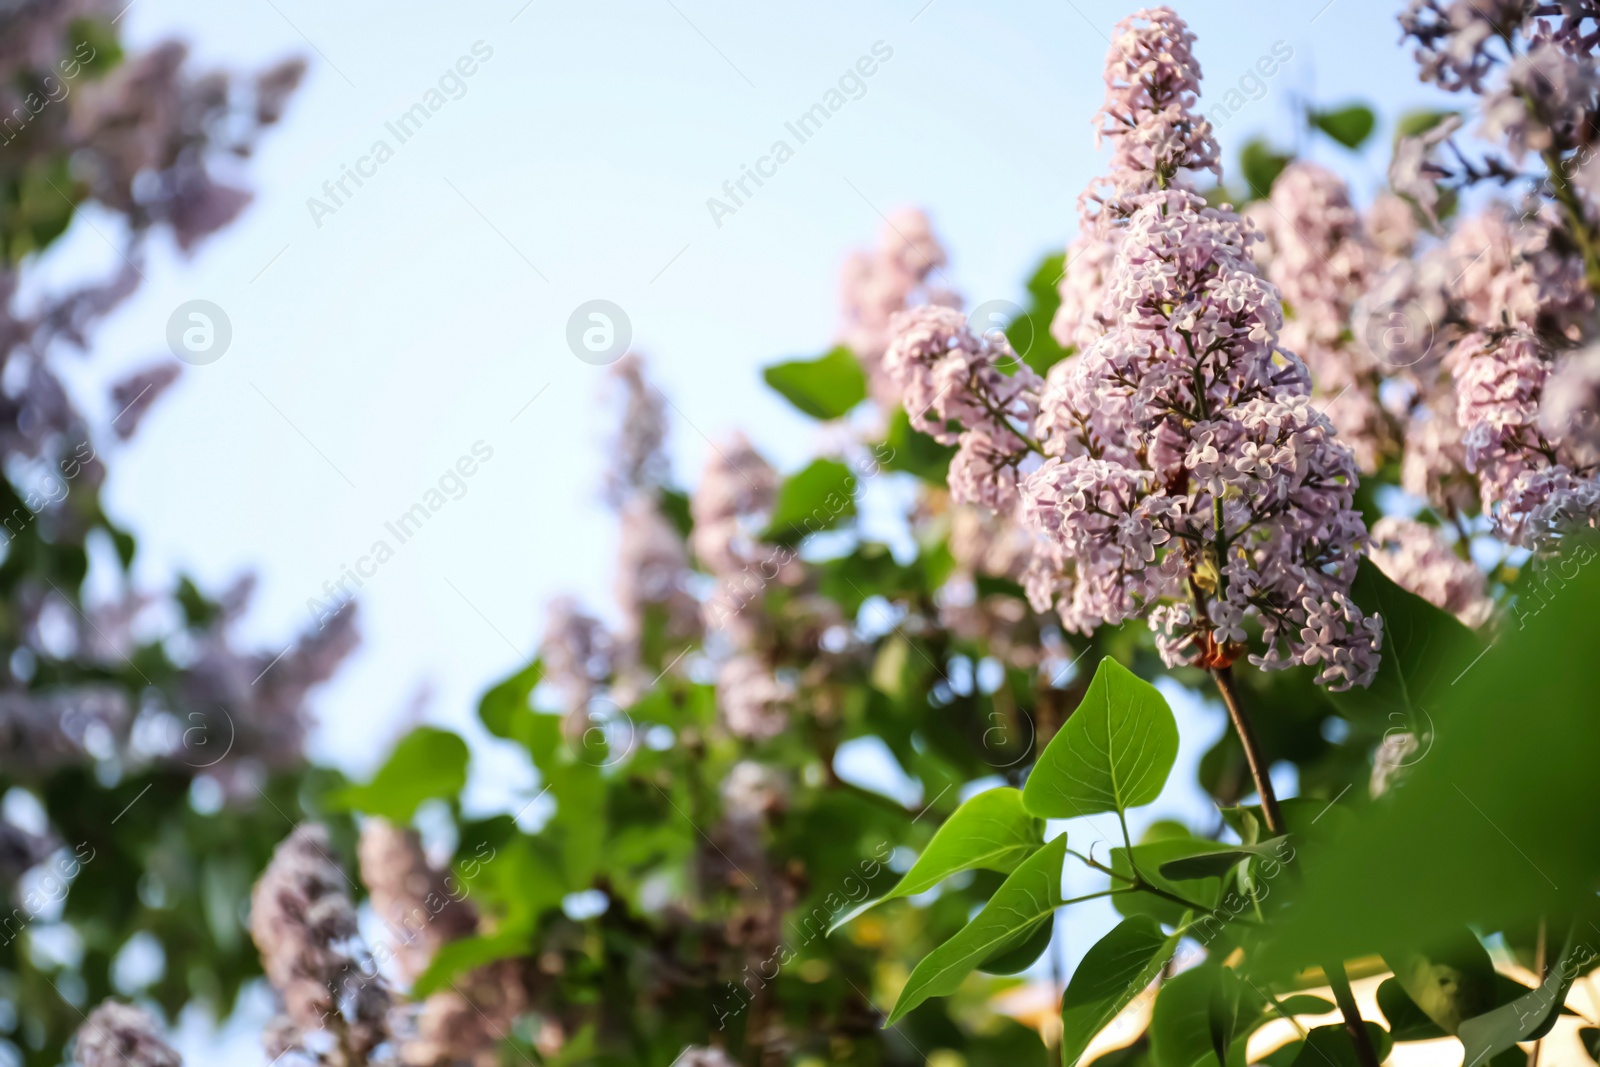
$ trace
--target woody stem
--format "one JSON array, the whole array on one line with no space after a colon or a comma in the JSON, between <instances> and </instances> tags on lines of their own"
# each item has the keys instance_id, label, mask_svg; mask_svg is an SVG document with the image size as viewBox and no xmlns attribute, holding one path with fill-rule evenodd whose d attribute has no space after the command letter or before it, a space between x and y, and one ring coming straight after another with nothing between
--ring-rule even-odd
<instances>
[{"instance_id":1,"label":"woody stem","mask_svg":"<svg viewBox=\"0 0 1600 1067\"><path fill-rule=\"evenodd\" d=\"M1260 799L1263 817L1268 831L1275 836L1285 833L1285 826L1258 739L1244 710L1231 670L1229 666L1211 670L1231 722L1239 738ZM1353 996L1343 962L1337 961L1323 965L1347 1030L1362 1067L1379 1067L1379 1062L1368 1031Z\"/></svg>"}]
</instances>

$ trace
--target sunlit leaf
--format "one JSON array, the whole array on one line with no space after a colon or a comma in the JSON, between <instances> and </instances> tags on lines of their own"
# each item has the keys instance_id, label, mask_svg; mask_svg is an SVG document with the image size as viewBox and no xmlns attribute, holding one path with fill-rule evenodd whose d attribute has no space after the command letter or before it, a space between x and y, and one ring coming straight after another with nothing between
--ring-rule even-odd
<instances>
[{"instance_id":1,"label":"sunlit leaf","mask_svg":"<svg viewBox=\"0 0 1600 1067\"><path fill-rule=\"evenodd\" d=\"M1064 995L1062 1005L1062 1067L1075 1067L1093 1038L1108 1025L1150 985L1175 948L1181 933L1165 934L1156 921L1147 917L1126 918L1089 949L1073 974Z\"/></svg>"},{"instance_id":2,"label":"sunlit leaf","mask_svg":"<svg viewBox=\"0 0 1600 1067\"><path fill-rule=\"evenodd\" d=\"M1178 731L1172 712L1158 690L1109 657L1102 660L1081 703L1046 747L1026 782L1023 794L1028 811L1047 818L1068 818L1122 810L1150 803L1159 796L1178 752Z\"/></svg>"},{"instance_id":3,"label":"sunlit leaf","mask_svg":"<svg viewBox=\"0 0 1600 1067\"><path fill-rule=\"evenodd\" d=\"M1027 858L996 891L992 898L968 925L918 963L908 979L887 1022L891 1025L928 998L952 994L973 969L1005 946L1016 946L1019 934L1033 931L1041 920L1048 918L1063 902L1061 883L1066 846L1065 837L1057 837Z\"/></svg>"},{"instance_id":4,"label":"sunlit leaf","mask_svg":"<svg viewBox=\"0 0 1600 1067\"><path fill-rule=\"evenodd\" d=\"M1427 951L1393 950L1385 954L1385 958L1411 1002L1446 1033L1455 1034L1464 1019L1488 1012L1496 1003L1496 973L1488 953L1471 931L1463 929L1456 936L1441 940Z\"/></svg>"},{"instance_id":5,"label":"sunlit leaf","mask_svg":"<svg viewBox=\"0 0 1600 1067\"><path fill-rule=\"evenodd\" d=\"M818 459L784 480L779 488L767 529L762 535L763 540L777 544L794 544L809 534L833 528L856 513L854 494L856 479L846 464L830 459Z\"/></svg>"},{"instance_id":6,"label":"sunlit leaf","mask_svg":"<svg viewBox=\"0 0 1600 1067\"><path fill-rule=\"evenodd\" d=\"M1022 794L1014 788L1002 787L982 792L963 803L940 828L911 868L888 893L849 912L834 923L834 929L881 902L925 892L957 872L978 868L1010 873L1043 842L1043 822L1023 809Z\"/></svg>"},{"instance_id":7,"label":"sunlit leaf","mask_svg":"<svg viewBox=\"0 0 1600 1067\"><path fill-rule=\"evenodd\" d=\"M332 799L347 808L383 817L398 823L408 823L419 805L426 800L455 797L466 783L469 752L464 740L450 731L425 726L417 728L401 740L385 763L369 783L347 787Z\"/></svg>"},{"instance_id":8,"label":"sunlit leaf","mask_svg":"<svg viewBox=\"0 0 1600 1067\"><path fill-rule=\"evenodd\" d=\"M840 346L813 360L798 360L775 364L764 369L763 376L766 383L802 412L816 418L827 420L842 417L866 397L866 379L855 357L848 348Z\"/></svg>"}]
</instances>

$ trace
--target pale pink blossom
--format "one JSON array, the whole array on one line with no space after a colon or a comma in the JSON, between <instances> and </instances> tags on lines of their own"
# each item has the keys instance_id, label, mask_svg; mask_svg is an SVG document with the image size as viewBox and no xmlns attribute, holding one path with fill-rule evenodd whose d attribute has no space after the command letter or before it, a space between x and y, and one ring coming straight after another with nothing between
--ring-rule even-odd
<instances>
[{"instance_id":1,"label":"pale pink blossom","mask_svg":"<svg viewBox=\"0 0 1600 1067\"><path fill-rule=\"evenodd\" d=\"M1117 234L1138 195L1169 188L1192 188L1191 174L1207 170L1220 177L1220 154L1209 122L1196 111L1202 71L1193 53L1194 35L1170 7L1143 9L1118 23L1105 64L1105 101L1095 119L1098 144L1109 138L1114 149L1108 174L1093 181L1079 198L1078 232L1068 246L1064 273L1058 286L1061 300L1050 329L1060 344L1085 349L1114 322L1103 306L1106 282L1116 248Z\"/></svg>"},{"instance_id":2,"label":"pale pink blossom","mask_svg":"<svg viewBox=\"0 0 1600 1067\"><path fill-rule=\"evenodd\" d=\"M1375 673L1382 632L1347 596L1367 533L1352 505L1357 478L1351 451L1337 442L1327 417L1313 406L1305 364L1277 344L1282 318L1278 292L1258 275L1248 249L1253 236L1237 214L1211 208L1191 193L1150 193L1127 221L1104 304L1116 325L1082 356L1055 366L1041 400L1040 434L1049 459L1023 483L1024 522L1055 550L1038 555L1025 583L1037 610L1054 599L1066 628L1083 632L1148 613L1167 661L1218 664L1247 639L1246 618L1258 619L1266 648L1250 660L1268 669L1300 662L1318 667L1318 681L1335 688L1367 684Z\"/></svg>"},{"instance_id":3,"label":"pale pink blossom","mask_svg":"<svg viewBox=\"0 0 1600 1067\"><path fill-rule=\"evenodd\" d=\"M292 1047L325 1030L340 1036L340 1043L362 1058L390 1039L387 1017L391 995L359 933L348 879L331 857L331 845L326 830L318 824L300 824L279 846L251 893L250 930L267 977L284 1005L284 1022L270 1031L275 1044Z\"/></svg>"},{"instance_id":4,"label":"pale pink blossom","mask_svg":"<svg viewBox=\"0 0 1600 1067\"><path fill-rule=\"evenodd\" d=\"M1352 332L1353 309L1377 272L1380 260L1342 179L1317 163L1291 163L1274 183L1267 210L1255 216L1263 225L1270 254L1266 255L1265 275L1278 287L1288 310L1279 341L1305 361L1312 375L1313 393L1337 430L1340 440L1355 452L1359 469L1370 474L1395 447L1397 435L1377 400L1381 365Z\"/></svg>"},{"instance_id":5,"label":"pale pink blossom","mask_svg":"<svg viewBox=\"0 0 1600 1067\"><path fill-rule=\"evenodd\" d=\"M1429 526L1410 518L1386 515L1375 523L1371 532L1373 543L1369 556L1380 569L1400 586L1459 618L1466 625L1476 627L1486 621L1492 612L1493 605L1486 592L1486 577L1471 561L1458 555L1437 527Z\"/></svg>"},{"instance_id":6,"label":"pale pink blossom","mask_svg":"<svg viewBox=\"0 0 1600 1067\"><path fill-rule=\"evenodd\" d=\"M771 668L757 656L741 654L728 659L719 669L716 688L723 722L735 736L749 740L765 740L776 736L787 729L789 708L795 696L793 686L777 678Z\"/></svg>"},{"instance_id":7,"label":"pale pink blossom","mask_svg":"<svg viewBox=\"0 0 1600 1067\"><path fill-rule=\"evenodd\" d=\"M106 999L89 1014L77 1034L74 1049L74 1062L84 1067L182 1067L182 1058L165 1040L155 1019L141 1007Z\"/></svg>"},{"instance_id":8,"label":"pale pink blossom","mask_svg":"<svg viewBox=\"0 0 1600 1067\"><path fill-rule=\"evenodd\" d=\"M1441 197L1439 181L1451 175L1452 171L1438 160L1441 147L1461 126L1460 116L1448 116L1421 133L1402 137L1397 141L1388 172L1389 181L1394 191L1412 201L1432 226L1438 226L1438 210Z\"/></svg>"},{"instance_id":9,"label":"pale pink blossom","mask_svg":"<svg viewBox=\"0 0 1600 1067\"><path fill-rule=\"evenodd\" d=\"M883 363L896 385L913 427L944 443L960 444L949 477L953 499L1005 512L1015 505L1017 480L1032 448L1018 430L1036 418L1041 378L1017 358L1001 335L974 334L961 312L931 305L895 317L895 336Z\"/></svg>"},{"instance_id":10,"label":"pale pink blossom","mask_svg":"<svg viewBox=\"0 0 1600 1067\"><path fill-rule=\"evenodd\" d=\"M1545 385L1539 424L1540 430L1553 439L1564 438L1575 451L1581 451L1581 461L1592 464L1600 454L1600 347L1592 346L1569 356L1559 364Z\"/></svg>"},{"instance_id":11,"label":"pale pink blossom","mask_svg":"<svg viewBox=\"0 0 1600 1067\"><path fill-rule=\"evenodd\" d=\"M1500 535L1512 543L1541 548L1573 525L1593 525L1600 514L1600 484L1593 451L1545 436L1539 425L1539 409L1553 361L1537 337L1520 331L1469 334L1457 346L1450 359L1458 391L1457 421L1462 425L1467 467L1479 477L1484 511L1492 516Z\"/></svg>"},{"instance_id":12,"label":"pale pink blossom","mask_svg":"<svg viewBox=\"0 0 1600 1067\"><path fill-rule=\"evenodd\" d=\"M893 211L885 221L877 249L854 252L845 263L840 279L841 343L850 348L865 369L872 397L886 409L900 402L895 383L882 364L892 336L892 317L920 303L959 307L960 299L942 280L941 269L948 259L925 213L912 207Z\"/></svg>"}]
</instances>

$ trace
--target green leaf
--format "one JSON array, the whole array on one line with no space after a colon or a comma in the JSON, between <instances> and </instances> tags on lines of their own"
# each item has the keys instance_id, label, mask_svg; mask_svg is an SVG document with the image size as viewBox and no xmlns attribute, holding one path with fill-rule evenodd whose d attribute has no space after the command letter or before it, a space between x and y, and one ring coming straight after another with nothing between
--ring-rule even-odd
<instances>
[{"instance_id":1,"label":"green leaf","mask_svg":"<svg viewBox=\"0 0 1600 1067\"><path fill-rule=\"evenodd\" d=\"M1336 1010L1336 1004L1324 998L1308 994L1297 994L1279 999L1277 1006L1267 1004L1265 1011L1271 1019L1286 1016L1321 1015Z\"/></svg>"},{"instance_id":2,"label":"green leaf","mask_svg":"<svg viewBox=\"0 0 1600 1067\"><path fill-rule=\"evenodd\" d=\"M1081 703L1044 750L1028 778L1023 793L1025 807L1034 814L1049 818L1065 818L1117 811L1150 803L1158 798L1178 752L1178 730L1172 713L1161 693L1108 656L1102 660Z\"/></svg>"},{"instance_id":3,"label":"green leaf","mask_svg":"<svg viewBox=\"0 0 1600 1067\"><path fill-rule=\"evenodd\" d=\"M1311 111L1308 116L1311 125L1320 130L1345 147L1354 150L1359 148L1371 134L1377 119L1371 108L1361 104L1351 104L1331 111Z\"/></svg>"},{"instance_id":4,"label":"green leaf","mask_svg":"<svg viewBox=\"0 0 1600 1067\"><path fill-rule=\"evenodd\" d=\"M1093 1038L1116 1018L1152 982L1180 940L1181 932L1165 935L1156 920L1142 916L1124 920L1088 950L1070 980L1062 1001L1062 1067L1075 1067Z\"/></svg>"},{"instance_id":5,"label":"green leaf","mask_svg":"<svg viewBox=\"0 0 1600 1067\"><path fill-rule=\"evenodd\" d=\"M1313 1027L1292 1063L1294 1067L1362 1067L1354 1043L1341 1024ZM1380 1063L1387 1057L1392 1047L1392 1040L1386 1031L1378 1024L1369 1021L1365 1023L1372 1044Z\"/></svg>"},{"instance_id":6,"label":"green leaf","mask_svg":"<svg viewBox=\"0 0 1600 1067\"><path fill-rule=\"evenodd\" d=\"M1274 152L1264 140L1254 139L1244 145L1240 153L1240 171L1249 188L1249 199L1263 199L1270 195L1272 186L1277 177L1294 157Z\"/></svg>"},{"instance_id":7,"label":"green leaf","mask_svg":"<svg viewBox=\"0 0 1600 1067\"><path fill-rule=\"evenodd\" d=\"M1160 840L1134 846L1132 857L1143 880L1156 888L1190 901L1206 909L1195 925L1229 921L1215 915L1221 892L1221 881L1215 877L1204 877L1198 880L1175 881L1159 872L1168 864L1215 848L1215 842L1190 837ZM1145 915L1167 924L1179 922L1185 910L1184 906L1167 898L1144 892L1118 894L1113 900L1116 911L1125 916ZM1110 868L1124 878L1131 878L1133 872L1127 848L1117 847L1110 852Z\"/></svg>"},{"instance_id":8,"label":"green leaf","mask_svg":"<svg viewBox=\"0 0 1600 1067\"><path fill-rule=\"evenodd\" d=\"M850 350L843 346L837 346L822 356L812 360L799 360L775 364L764 369L763 376L766 383L801 411L815 418L827 420L842 417L867 396L866 380L858 362Z\"/></svg>"},{"instance_id":9,"label":"green leaf","mask_svg":"<svg viewBox=\"0 0 1600 1067\"><path fill-rule=\"evenodd\" d=\"M830 459L819 459L784 480L779 489L767 530L761 536L763 540L774 544L793 545L809 534L832 528L856 513L854 494L856 479L846 464Z\"/></svg>"},{"instance_id":10,"label":"green leaf","mask_svg":"<svg viewBox=\"0 0 1600 1067\"><path fill-rule=\"evenodd\" d=\"M1354 812L1346 831L1323 847L1300 849L1308 874L1291 911L1251 964L1268 980L1327 959L1350 959L1408 944L1428 944L1466 927L1493 931L1569 912L1600 885L1600 850L1573 845L1600 840L1600 806L1593 801L1594 755L1600 751L1600 716L1594 715L1594 605L1600 602L1600 554L1591 540L1565 541L1561 556L1541 564L1542 606L1529 611L1534 594L1526 587L1518 593L1519 625L1509 623L1494 645L1445 680L1434 715L1439 727L1432 751L1411 769L1406 785L1384 803Z\"/></svg>"},{"instance_id":11,"label":"green leaf","mask_svg":"<svg viewBox=\"0 0 1600 1067\"><path fill-rule=\"evenodd\" d=\"M977 916L955 935L932 952L914 967L886 1024L891 1025L929 997L950 995L975 967L1005 946L1015 946L1018 933L1031 930L1063 903L1061 880L1067 840L1063 837L1056 838L1032 854L1002 884Z\"/></svg>"},{"instance_id":12,"label":"green leaf","mask_svg":"<svg viewBox=\"0 0 1600 1067\"><path fill-rule=\"evenodd\" d=\"M940 444L930 436L912 428L907 414L902 407L898 407L891 413L885 443L876 451L883 465L890 469L912 474L925 481L939 485L946 484L949 464L956 451L956 446Z\"/></svg>"},{"instance_id":13,"label":"green leaf","mask_svg":"<svg viewBox=\"0 0 1600 1067\"><path fill-rule=\"evenodd\" d=\"M1401 1042L1438 1039L1449 1035L1414 1002L1398 979L1391 976L1380 984L1376 997L1379 1008L1388 1023L1393 1040Z\"/></svg>"},{"instance_id":14,"label":"green leaf","mask_svg":"<svg viewBox=\"0 0 1600 1067\"><path fill-rule=\"evenodd\" d=\"M1156 1067L1192 1067L1201 1061L1225 1067L1234 1038L1241 1030L1242 1017L1259 1015L1260 996L1246 993L1246 988L1234 972L1208 960L1163 982L1155 1002L1150 1023L1151 1055Z\"/></svg>"},{"instance_id":15,"label":"green leaf","mask_svg":"<svg viewBox=\"0 0 1600 1067\"><path fill-rule=\"evenodd\" d=\"M1045 918L1030 929L1019 932L1013 939L1013 943L1002 946L974 968L983 973L994 975L1012 975L1022 972L1035 963L1048 947L1053 934L1053 924L1050 918Z\"/></svg>"},{"instance_id":16,"label":"green leaf","mask_svg":"<svg viewBox=\"0 0 1600 1067\"><path fill-rule=\"evenodd\" d=\"M1242 845L1201 852L1163 863L1158 870L1164 878L1181 880L1224 876L1245 859L1256 858L1281 863L1283 854L1288 845L1288 836L1284 835L1253 845Z\"/></svg>"},{"instance_id":17,"label":"green leaf","mask_svg":"<svg viewBox=\"0 0 1600 1067\"><path fill-rule=\"evenodd\" d=\"M661 513L670 523L679 536L687 540L692 532L693 526L688 494L674 489L663 489L660 493L658 504Z\"/></svg>"},{"instance_id":18,"label":"green leaf","mask_svg":"<svg viewBox=\"0 0 1600 1067\"><path fill-rule=\"evenodd\" d=\"M1058 343L1049 330L1060 303L1058 286L1065 269L1066 256L1062 253L1056 253L1045 258L1030 277L1026 286L1030 299L1029 306L1006 329L1007 339L1026 365L1042 376L1054 365L1069 356L1069 352Z\"/></svg>"},{"instance_id":19,"label":"green leaf","mask_svg":"<svg viewBox=\"0 0 1600 1067\"><path fill-rule=\"evenodd\" d=\"M1364 555L1350 594L1363 611L1383 619L1383 644L1378 675L1369 687L1328 694L1342 715L1353 720L1364 717L1383 722L1390 728L1433 734L1433 712L1453 681L1481 650L1478 638L1456 618L1421 597L1400 587Z\"/></svg>"},{"instance_id":20,"label":"green leaf","mask_svg":"<svg viewBox=\"0 0 1600 1067\"><path fill-rule=\"evenodd\" d=\"M90 48L89 57L82 62L83 73L90 78L98 78L121 62L123 54L114 23L92 18L78 18L69 23L68 38L74 42L80 42Z\"/></svg>"},{"instance_id":21,"label":"green leaf","mask_svg":"<svg viewBox=\"0 0 1600 1067\"><path fill-rule=\"evenodd\" d=\"M1594 950L1584 943L1576 943L1569 937L1566 949L1541 985L1510 1002L1481 1015L1464 1020L1460 1025L1458 1035L1464 1047L1463 1067L1478 1067L1523 1041L1543 1036L1554 1023L1575 978L1597 962Z\"/></svg>"},{"instance_id":22,"label":"green leaf","mask_svg":"<svg viewBox=\"0 0 1600 1067\"><path fill-rule=\"evenodd\" d=\"M543 678L542 662L536 659L521 670L491 688L479 699L478 716L485 728L494 736L526 743L528 739L528 727L524 718L533 714L530 703L531 694Z\"/></svg>"},{"instance_id":23,"label":"green leaf","mask_svg":"<svg viewBox=\"0 0 1600 1067\"><path fill-rule=\"evenodd\" d=\"M454 978L476 968L498 960L522 955L532 949L533 935L525 931L512 931L486 936L470 936L446 943L437 950L426 969L413 983L411 996L419 1000L450 986Z\"/></svg>"},{"instance_id":24,"label":"green leaf","mask_svg":"<svg viewBox=\"0 0 1600 1067\"><path fill-rule=\"evenodd\" d=\"M1416 109L1402 113L1396 121L1395 132L1395 139L1418 136L1432 129L1445 119L1455 116L1458 112L1447 110Z\"/></svg>"},{"instance_id":25,"label":"green leaf","mask_svg":"<svg viewBox=\"0 0 1600 1067\"><path fill-rule=\"evenodd\" d=\"M1600 1028L1594 1027L1581 1027L1578 1032L1579 1038L1589 1056L1596 1061L1600 1061Z\"/></svg>"},{"instance_id":26,"label":"green leaf","mask_svg":"<svg viewBox=\"0 0 1600 1067\"><path fill-rule=\"evenodd\" d=\"M879 903L928 891L954 873L977 868L1009 874L1043 843L1043 823L1024 809L1021 792L1007 786L982 792L963 803L938 830L915 863L889 892L876 900L866 902L837 920L829 930L836 929Z\"/></svg>"},{"instance_id":27,"label":"green leaf","mask_svg":"<svg viewBox=\"0 0 1600 1067\"><path fill-rule=\"evenodd\" d=\"M1454 937L1443 939L1426 951L1400 950L1385 953L1385 959L1410 1000L1435 1024L1449 1034L1456 1034L1462 1021L1489 1011L1496 1005L1496 972L1488 953L1471 930L1462 929Z\"/></svg>"},{"instance_id":28,"label":"green leaf","mask_svg":"<svg viewBox=\"0 0 1600 1067\"><path fill-rule=\"evenodd\" d=\"M330 803L349 809L380 816L400 824L408 823L421 803L430 799L455 797L466 783L469 752L465 742L453 732L423 725L417 728L400 741L387 761L368 784L349 786L330 797Z\"/></svg>"}]
</instances>

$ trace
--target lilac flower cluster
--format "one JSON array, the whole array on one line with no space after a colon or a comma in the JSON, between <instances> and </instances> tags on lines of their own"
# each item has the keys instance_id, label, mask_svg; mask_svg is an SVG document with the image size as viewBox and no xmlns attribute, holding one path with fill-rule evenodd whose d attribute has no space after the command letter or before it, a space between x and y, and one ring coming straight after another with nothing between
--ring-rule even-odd
<instances>
[{"instance_id":1,"label":"lilac flower cluster","mask_svg":"<svg viewBox=\"0 0 1600 1067\"><path fill-rule=\"evenodd\" d=\"M181 1057L164 1039L154 1018L142 1008L107 999L90 1013L76 1037L74 1060L83 1067L182 1067Z\"/></svg>"},{"instance_id":2,"label":"lilac flower cluster","mask_svg":"<svg viewBox=\"0 0 1600 1067\"><path fill-rule=\"evenodd\" d=\"M920 303L959 306L960 299L951 289L932 280L948 260L926 214L914 208L895 210L885 221L878 248L870 251L857 251L849 256L840 274L841 341L854 353L866 372L871 396L884 408L893 408L900 400L883 365L883 358L892 337L892 318L898 313Z\"/></svg>"},{"instance_id":3,"label":"lilac flower cluster","mask_svg":"<svg viewBox=\"0 0 1600 1067\"><path fill-rule=\"evenodd\" d=\"M1284 320L1279 293L1257 270L1249 247L1260 236L1232 210L1212 208L1185 186L1181 171L1217 167L1209 128L1192 111L1200 79L1187 27L1167 8L1139 13L1121 25L1108 60L1101 133L1115 139L1114 168L1079 234L1113 250L1093 284L1073 287L1080 314L1057 319L1058 336L1083 350L1052 368L1044 385L1026 367L1006 375L1004 344L973 336L959 316L931 308L903 315L885 362L899 385L914 427L961 446L949 477L953 499L1005 511L1019 506L1024 524L1039 540L1024 583L1036 611L1055 606L1066 629L1082 632L1147 614L1165 660L1221 668L1245 651L1250 626L1260 625L1263 649L1249 658L1264 669L1315 664L1319 682L1335 689L1369 684L1377 669L1382 621L1365 616L1348 595L1367 530L1353 506L1357 464L1326 416L1311 404L1311 378L1304 362L1278 344ZM1333 343L1344 309L1310 309L1300 335L1308 342ZM1356 241L1354 212L1328 220L1328 242Z\"/></svg>"},{"instance_id":4,"label":"lilac flower cluster","mask_svg":"<svg viewBox=\"0 0 1600 1067\"><path fill-rule=\"evenodd\" d=\"M380 818L369 818L362 827L359 849L360 871L375 911L396 944L379 946L392 949L402 977L414 981L445 945L478 932L478 911L465 897L465 887L449 872L429 864L415 831L395 826ZM451 979L451 987L390 1014L402 1067L495 1067L500 1061L497 1049L529 1002L519 960L507 958L482 965Z\"/></svg>"},{"instance_id":5,"label":"lilac flower cluster","mask_svg":"<svg viewBox=\"0 0 1600 1067\"><path fill-rule=\"evenodd\" d=\"M1192 52L1195 36L1171 8L1158 7L1137 12L1117 24L1105 71L1106 98L1095 120L1098 144L1109 138L1113 147L1110 173L1094 182L1079 198L1079 230L1067 249L1066 268L1059 285L1061 302L1050 329L1061 345L1087 348L1111 323L1103 317L1103 295L1115 249L1114 233L1131 211L1130 199L1162 188L1191 188L1190 172L1209 171L1220 176L1220 154L1209 122L1195 111L1202 71Z\"/></svg>"},{"instance_id":6,"label":"lilac flower cluster","mask_svg":"<svg viewBox=\"0 0 1600 1067\"><path fill-rule=\"evenodd\" d=\"M294 1050L319 1063L329 1039L362 1062L390 1039L388 1016L390 997L360 937L355 910L347 888L349 879L331 857L331 845L326 830L318 824L301 824L280 844L251 894L250 929L267 977L282 1000L285 1015L270 1028L264 1040L273 1058Z\"/></svg>"},{"instance_id":7,"label":"lilac flower cluster","mask_svg":"<svg viewBox=\"0 0 1600 1067\"><path fill-rule=\"evenodd\" d=\"M1444 124L1396 149L1395 185L1428 208L1436 202L1438 183L1535 178L1529 202L1518 214L1495 205L1461 223L1444 247L1464 264L1448 285L1449 308L1460 329L1443 361L1455 407L1449 413L1440 388L1420 399L1436 423L1427 440L1453 446L1457 459L1477 480L1482 505L1502 537L1516 545L1548 548L1573 526L1593 526L1600 518L1600 465L1584 428L1592 424L1592 402L1581 398L1582 369L1566 373L1567 351L1592 333L1593 292L1600 283L1600 231L1592 204L1600 169L1592 161L1600 124L1600 69L1595 52L1600 40L1599 10L1589 3L1542 4L1523 0L1413 0L1399 21L1406 36L1415 40L1423 78L1453 92L1470 92L1480 97L1479 135L1494 147L1479 163L1449 140L1459 123ZM1442 454L1418 459L1415 470L1442 465ZM1455 158L1448 163L1438 155L1448 143ZM1539 408L1548 401L1556 411L1541 419ZM1442 425L1453 414L1457 433Z\"/></svg>"},{"instance_id":8,"label":"lilac flower cluster","mask_svg":"<svg viewBox=\"0 0 1600 1067\"><path fill-rule=\"evenodd\" d=\"M1260 667L1319 664L1318 681L1335 689L1368 684L1376 670L1382 628L1347 596L1366 531L1351 503L1357 479L1353 457L1312 402L1306 366L1276 343L1282 315L1277 292L1257 274L1249 253L1252 230L1233 212L1210 208L1191 193L1171 191L1149 194L1132 217L1119 247L1106 303L1106 317L1120 324L1077 359L1056 365L1041 401L1042 446L1051 457L1026 480L1025 518L1051 545L1028 578L1036 607L1057 598L1064 625L1080 632L1148 612L1168 663L1225 664L1246 639L1245 618L1259 618L1266 652L1249 657Z\"/></svg>"},{"instance_id":9,"label":"lilac flower cluster","mask_svg":"<svg viewBox=\"0 0 1600 1067\"><path fill-rule=\"evenodd\" d=\"M730 647L718 670L718 701L724 723L735 736L758 740L777 736L788 724L787 710L794 697L793 685L778 676L766 653L771 643L771 625L762 605L769 584L792 585L799 581L802 567L795 556L759 539L777 496L777 473L742 435L735 435L713 449L690 503L694 526L690 541L696 557L715 579L714 593L701 605L706 633L718 635Z\"/></svg>"},{"instance_id":10,"label":"lilac flower cluster","mask_svg":"<svg viewBox=\"0 0 1600 1067\"><path fill-rule=\"evenodd\" d=\"M1535 336L1517 330L1498 334L1476 333L1464 338L1452 353L1458 396L1457 419L1464 428L1463 442L1467 466L1478 475L1485 511L1491 513L1502 536L1513 543L1545 548L1574 525L1592 525L1600 515L1600 463L1592 449L1568 446L1564 441L1547 437L1540 426L1540 402L1551 368L1548 353Z\"/></svg>"},{"instance_id":11,"label":"lilac flower cluster","mask_svg":"<svg viewBox=\"0 0 1600 1067\"><path fill-rule=\"evenodd\" d=\"M1351 202L1345 183L1329 170L1311 162L1291 163L1274 182L1270 198L1251 217L1261 225L1266 240L1257 246L1257 257L1288 308L1280 337L1281 343L1304 360L1312 376L1313 390L1342 440L1355 452L1360 470L1370 474L1394 447L1395 430L1377 400L1378 361L1349 330L1352 310L1378 269L1379 252L1368 237L1364 220Z\"/></svg>"},{"instance_id":12,"label":"lilac flower cluster","mask_svg":"<svg viewBox=\"0 0 1600 1067\"><path fill-rule=\"evenodd\" d=\"M959 445L948 475L955 498L983 505L997 511L1010 511L1016 502L1020 469L1034 446L1018 428L1036 420L1042 379L1018 359L1000 334L975 335L959 310L928 305L895 317L895 336L883 364L896 385L913 427L943 443ZM1014 368L1009 376L1000 368Z\"/></svg>"}]
</instances>

